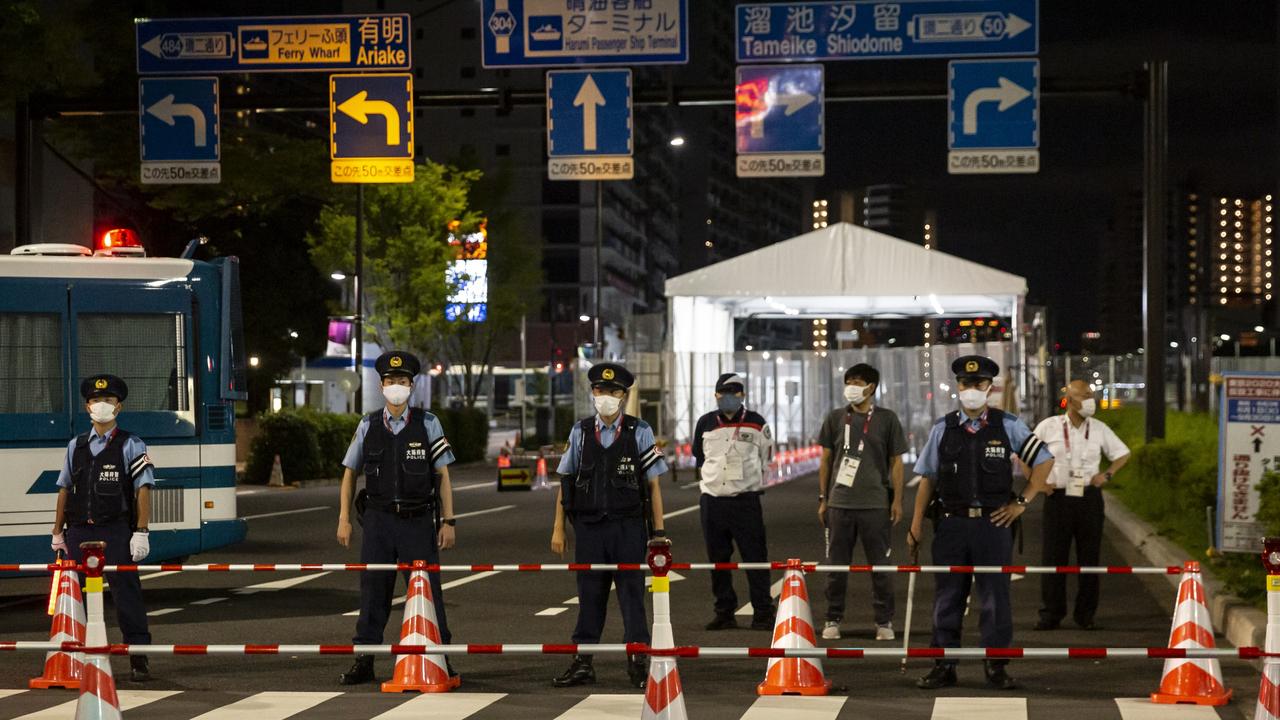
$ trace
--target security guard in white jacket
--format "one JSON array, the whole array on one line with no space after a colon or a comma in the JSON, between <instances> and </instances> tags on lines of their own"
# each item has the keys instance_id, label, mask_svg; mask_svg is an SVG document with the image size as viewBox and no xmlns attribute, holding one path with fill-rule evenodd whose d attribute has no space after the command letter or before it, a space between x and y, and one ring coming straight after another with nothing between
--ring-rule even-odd
<instances>
[{"instance_id":1,"label":"security guard in white jacket","mask_svg":"<svg viewBox=\"0 0 1280 720\"><path fill-rule=\"evenodd\" d=\"M745 380L734 372L719 376L715 389L718 410L703 415L696 424L692 450L700 471L700 511L708 557L711 562L730 562L735 542L743 562L763 562L767 560L766 537L760 498L763 493L764 472L768 466L773 441L770 429L762 416L744 407ZM712 571L715 616L705 629L717 630L737 627L735 613L738 603L730 571ZM769 630L774 628L774 610L770 593L770 579L768 570L746 571L754 615L751 628Z\"/></svg>"}]
</instances>

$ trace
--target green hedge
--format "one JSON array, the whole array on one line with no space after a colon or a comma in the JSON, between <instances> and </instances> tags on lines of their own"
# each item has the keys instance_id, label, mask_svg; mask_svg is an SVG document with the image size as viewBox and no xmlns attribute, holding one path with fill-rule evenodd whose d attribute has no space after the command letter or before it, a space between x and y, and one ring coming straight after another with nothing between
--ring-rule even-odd
<instances>
[{"instance_id":1,"label":"green hedge","mask_svg":"<svg viewBox=\"0 0 1280 720\"><path fill-rule=\"evenodd\" d=\"M1195 558L1205 558L1206 565L1224 584L1230 592L1259 605L1264 599L1264 575L1257 555L1233 553L1210 557L1207 553L1210 541L1205 506L1216 508L1218 477L1218 433L1216 419L1208 414L1169 412L1166 417L1166 438L1146 445L1143 409L1138 407L1100 412L1098 418L1112 427L1134 453L1130 462L1109 486L1126 506ZM1262 484L1263 509L1259 519L1270 525L1268 532L1280 534L1280 478L1268 477Z\"/></svg>"},{"instance_id":2,"label":"green hedge","mask_svg":"<svg viewBox=\"0 0 1280 720\"><path fill-rule=\"evenodd\" d=\"M489 427L488 416L484 411L472 408L442 408L438 407L431 410L437 416L452 447L457 462L464 463L484 460L488 445Z\"/></svg>"}]
</instances>

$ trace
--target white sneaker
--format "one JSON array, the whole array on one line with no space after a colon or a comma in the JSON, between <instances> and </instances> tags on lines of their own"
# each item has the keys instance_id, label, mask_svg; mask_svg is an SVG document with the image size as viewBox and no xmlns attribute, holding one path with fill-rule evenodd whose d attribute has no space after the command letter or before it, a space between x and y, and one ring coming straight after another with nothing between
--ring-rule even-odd
<instances>
[{"instance_id":1,"label":"white sneaker","mask_svg":"<svg viewBox=\"0 0 1280 720\"><path fill-rule=\"evenodd\" d=\"M877 625L875 639L878 641L891 641L895 639L895 633L892 625Z\"/></svg>"},{"instance_id":2,"label":"white sneaker","mask_svg":"<svg viewBox=\"0 0 1280 720\"><path fill-rule=\"evenodd\" d=\"M838 621L826 621L822 631L822 638L828 640L837 640L841 639L841 634Z\"/></svg>"}]
</instances>

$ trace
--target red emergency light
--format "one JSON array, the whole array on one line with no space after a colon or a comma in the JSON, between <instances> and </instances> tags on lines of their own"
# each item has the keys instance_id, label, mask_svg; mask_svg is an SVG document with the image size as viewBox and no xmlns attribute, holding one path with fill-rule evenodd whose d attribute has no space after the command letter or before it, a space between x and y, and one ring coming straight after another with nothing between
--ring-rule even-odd
<instances>
[{"instance_id":1,"label":"red emergency light","mask_svg":"<svg viewBox=\"0 0 1280 720\"><path fill-rule=\"evenodd\" d=\"M99 256L111 256L144 257L146 252L136 232L128 228L114 228L104 232L98 239L94 255Z\"/></svg>"}]
</instances>

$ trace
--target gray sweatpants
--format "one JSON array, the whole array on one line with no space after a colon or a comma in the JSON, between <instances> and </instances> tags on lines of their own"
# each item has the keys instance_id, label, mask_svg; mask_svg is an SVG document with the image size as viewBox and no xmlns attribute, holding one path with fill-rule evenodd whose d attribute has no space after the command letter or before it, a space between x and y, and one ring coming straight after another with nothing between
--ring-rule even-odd
<instances>
[{"instance_id":1,"label":"gray sweatpants","mask_svg":"<svg viewBox=\"0 0 1280 720\"><path fill-rule=\"evenodd\" d=\"M852 565L854 545L860 538L867 564L887 564L890 545L891 520L888 509L847 509L828 507L827 512L827 526L830 536L830 547L827 559L829 563L840 565ZM893 579L892 573L872 573L873 595L872 603L876 625L892 624L895 609ZM849 572L829 573L826 591L827 611L826 620L838 622L843 620Z\"/></svg>"}]
</instances>

